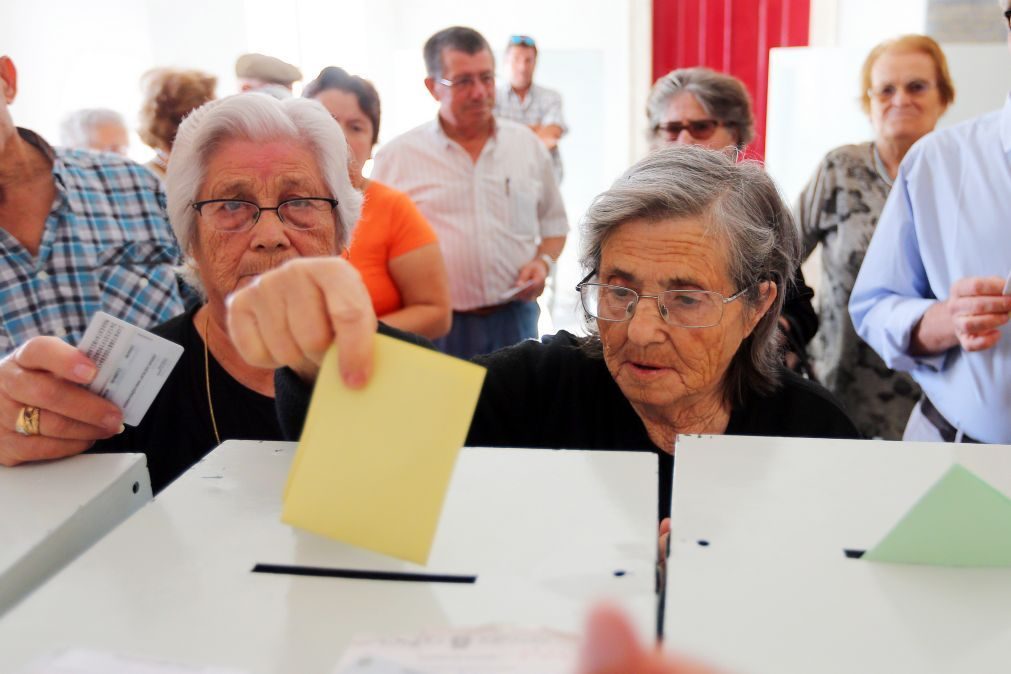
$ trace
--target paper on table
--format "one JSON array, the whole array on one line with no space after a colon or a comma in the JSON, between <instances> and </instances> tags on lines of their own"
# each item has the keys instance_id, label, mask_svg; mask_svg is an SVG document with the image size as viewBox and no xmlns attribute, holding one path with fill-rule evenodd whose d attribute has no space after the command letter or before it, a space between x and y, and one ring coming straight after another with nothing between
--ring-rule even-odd
<instances>
[{"instance_id":1,"label":"paper on table","mask_svg":"<svg viewBox=\"0 0 1011 674\"><path fill-rule=\"evenodd\" d=\"M323 361L286 487L282 522L351 544L421 564L426 564L457 454L463 445L484 379L485 369L441 353L377 334L373 375L365 388L356 391L346 388L338 375L336 347L332 347Z\"/></svg>"},{"instance_id":2,"label":"paper on table","mask_svg":"<svg viewBox=\"0 0 1011 674\"><path fill-rule=\"evenodd\" d=\"M883 562L972 567L996 567L1011 566L1011 499L960 465L954 465L910 510L876 546L864 555L863 559Z\"/></svg>"},{"instance_id":3,"label":"paper on table","mask_svg":"<svg viewBox=\"0 0 1011 674\"><path fill-rule=\"evenodd\" d=\"M580 642L576 635L541 628L493 625L480 627L428 631L416 634L387 636L358 636L352 640L333 674L564 674L574 671Z\"/></svg>"}]
</instances>

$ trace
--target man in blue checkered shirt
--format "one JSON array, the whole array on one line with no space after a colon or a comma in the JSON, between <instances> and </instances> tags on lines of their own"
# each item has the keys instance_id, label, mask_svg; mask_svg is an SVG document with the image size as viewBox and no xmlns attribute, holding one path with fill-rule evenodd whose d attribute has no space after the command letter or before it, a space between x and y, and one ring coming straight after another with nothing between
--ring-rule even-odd
<instances>
[{"instance_id":1,"label":"man in blue checkered shirt","mask_svg":"<svg viewBox=\"0 0 1011 674\"><path fill-rule=\"evenodd\" d=\"M112 155L53 149L35 133L15 126L8 109L17 92L17 74L11 58L0 55L0 355L6 354L36 335L54 335L77 344L94 312L101 310L144 328L162 323L184 310L173 266L180 262L180 251L165 215L165 199L157 180L146 168Z\"/></svg>"}]
</instances>

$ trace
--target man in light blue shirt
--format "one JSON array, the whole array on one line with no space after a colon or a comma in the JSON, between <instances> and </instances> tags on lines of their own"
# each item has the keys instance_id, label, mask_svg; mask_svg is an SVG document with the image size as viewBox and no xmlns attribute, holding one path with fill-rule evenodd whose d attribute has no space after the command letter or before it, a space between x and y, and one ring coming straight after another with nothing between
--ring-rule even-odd
<instances>
[{"instance_id":1,"label":"man in light blue shirt","mask_svg":"<svg viewBox=\"0 0 1011 674\"><path fill-rule=\"evenodd\" d=\"M894 369L908 371L922 388L925 397L914 407L903 440L968 441L1011 444L1011 335L1007 334L1011 297L1003 294L1011 266L1011 208L1011 94L1003 108L925 137L910 150L901 166L855 284L849 307L855 330ZM1011 11L1007 15L1011 30Z\"/></svg>"}]
</instances>

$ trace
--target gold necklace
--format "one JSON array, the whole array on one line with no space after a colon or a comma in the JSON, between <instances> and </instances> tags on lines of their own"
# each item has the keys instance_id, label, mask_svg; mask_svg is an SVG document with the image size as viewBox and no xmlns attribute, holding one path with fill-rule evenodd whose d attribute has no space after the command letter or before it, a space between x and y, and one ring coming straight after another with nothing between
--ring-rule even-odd
<instances>
[{"instance_id":1,"label":"gold necklace","mask_svg":"<svg viewBox=\"0 0 1011 674\"><path fill-rule=\"evenodd\" d=\"M209 366L209 340L210 334L209 329L210 317L208 313L205 323L204 350L204 362L206 391L212 426L217 445L221 445L221 439L219 434L214 411L210 385Z\"/></svg>"}]
</instances>

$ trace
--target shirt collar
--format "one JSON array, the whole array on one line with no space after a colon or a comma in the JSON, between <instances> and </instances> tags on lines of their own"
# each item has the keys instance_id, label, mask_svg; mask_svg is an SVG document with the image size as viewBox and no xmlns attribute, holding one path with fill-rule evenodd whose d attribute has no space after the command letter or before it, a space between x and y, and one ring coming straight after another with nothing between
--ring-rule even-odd
<instances>
[{"instance_id":1,"label":"shirt collar","mask_svg":"<svg viewBox=\"0 0 1011 674\"><path fill-rule=\"evenodd\" d=\"M1001 112L1000 125L1000 132L1002 147L1005 153L1011 153L1011 94L1009 94L1006 100L1003 108Z\"/></svg>"},{"instance_id":2,"label":"shirt collar","mask_svg":"<svg viewBox=\"0 0 1011 674\"><path fill-rule=\"evenodd\" d=\"M16 127L17 132L22 139L41 152L49 160L52 165L52 173L57 191L57 208L66 197L66 187L63 173L64 167L59 155L53 147L41 136L35 132L25 128L20 127Z\"/></svg>"},{"instance_id":3,"label":"shirt collar","mask_svg":"<svg viewBox=\"0 0 1011 674\"><path fill-rule=\"evenodd\" d=\"M442 126L441 119L438 114L432 123L431 130L435 138L442 143L448 148L456 144L445 132ZM489 138L489 142L494 142L497 138L498 127L496 118L492 115L492 130Z\"/></svg>"},{"instance_id":4,"label":"shirt collar","mask_svg":"<svg viewBox=\"0 0 1011 674\"><path fill-rule=\"evenodd\" d=\"M56 158L55 150L38 134L28 129L17 127L16 129L21 139L33 146L45 155L50 162L55 164Z\"/></svg>"}]
</instances>

